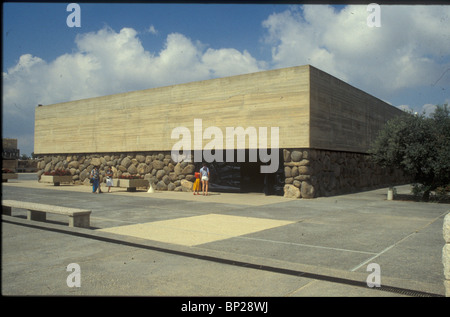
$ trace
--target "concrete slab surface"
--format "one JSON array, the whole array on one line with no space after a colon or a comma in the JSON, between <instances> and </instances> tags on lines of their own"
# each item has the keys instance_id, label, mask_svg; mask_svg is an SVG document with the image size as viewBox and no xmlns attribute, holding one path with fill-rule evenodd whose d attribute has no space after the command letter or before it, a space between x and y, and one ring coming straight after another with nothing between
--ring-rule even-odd
<instances>
[{"instance_id":1,"label":"concrete slab surface","mask_svg":"<svg viewBox=\"0 0 450 317\"><path fill-rule=\"evenodd\" d=\"M387 188L346 195L306 200L296 200L256 193L242 194L213 193L209 196L195 196L190 193L161 192L149 193L145 191L130 192L114 187L111 193L92 194L90 187L70 185L54 186L37 182L36 174L19 174L19 178L2 184L2 199L11 199L92 210L90 228L69 228L65 216L48 214L46 222L26 220L26 210L13 209L11 216L2 215L2 296L130 296L181 297L173 309L178 309L192 297L202 297L224 307L228 297L241 297L265 300L305 297L444 297L442 253L444 242L442 235L443 218L450 210L449 204L415 202L406 200L386 200ZM396 191L406 194L410 193L410 186L399 186ZM368 282L377 282L375 274L379 275L380 287L369 287ZM73 263L80 271L67 269ZM77 281L78 276L82 285L69 286ZM375 264L380 270L372 269L369 264Z\"/></svg>"}]
</instances>

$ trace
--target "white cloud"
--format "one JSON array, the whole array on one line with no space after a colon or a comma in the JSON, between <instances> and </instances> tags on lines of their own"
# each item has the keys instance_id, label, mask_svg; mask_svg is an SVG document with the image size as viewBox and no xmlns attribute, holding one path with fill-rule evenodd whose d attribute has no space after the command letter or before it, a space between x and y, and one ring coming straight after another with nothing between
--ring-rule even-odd
<instances>
[{"instance_id":1,"label":"white cloud","mask_svg":"<svg viewBox=\"0 0 450 317\"><path fill-rule=\"evenodd\" d=\"M16 137L20 135L25 144L29 144L33 134L35 107L39 104L49 104L148 88L189 82L262 70L259 64L247 51L241 52L234 49L209 49L205 51L206 45L194 41L179 33L172 33L167 36L164 47L158 52L145 50L138 36L138 32L131 28L124 28L117 32L107 27L98 31L79 35L76 39L77 50L60 56L52 61L45 61L39 57L26 54L21 56L18 63L3 73L3 118L9 118L4 121L3 130ZM151 26L147 31L153 33L157 30Z\"/></svg>"},{"instance_id":2,"label":"white cloud","mask_svg":"<svg viewBox=\"0 0 450 317\"><path fill-rule=\"evenodd\" d=\"M217 50L213 49L208 49L202 57L202 61L208 69L210 69L214 77L222 77L239 74L256 72L261 70L265 67L263 63L257 61L248 51L240 52L235 49L221 49Z\"/></svg>"},{"instance_id":3,"label":"white cloud","mask_svg":"<svg viewBox=\"0 0 450 317\"><path fill-rule=\"evenodd\" d=\"M168 34L164 47L158 52L151 52L144 49L136 31L131 28L123 28L118 33L108 27L95 32L79 35L76 39L77 51L60 56L53 61L47 62L29 54L22 55L18 63L3 74L4 92L3 101L10 113L18 112L11 106L15 103L33 107L39 103L46 104L110 94L211 78L215 76L225 76L261 70L257 62L247 51L241 52L234 49L209 49L204 53L205 45L194 41L179 33ZM22 94L26 90L30 94Z\"/></svg>"},{"instance_id":4,"label":"white cloud","mask_svg":"<svg viewBox=\"0 0 450 317\"><path fill-rule=\"evenodd\" d=\"M263 23L263 27L267 30L266 43L273 45L272 55L275 68L280 67L308 64L315 66L356 86L377 95L383 95L402 88L432 84L450 64L450 35L449 28L450 6L420 6L381 6L381 28L366 26L369 13L364 5L351 5L338 12L330 6L303 6L303 12L294 8L281 13L272 14ZM439 84L449 84L448 80Z\"/></svg>"},{"instance_id":5,"label":"white cloud","mask_svg":"<svg viewBox=\"0 0 450 317\"><path fill-rule=\"evenodd\" d=\"M437 105L431 104L424 104L426 105L422 105L419 109L414 109L412 108L408 105L402 105L398 106L398 108L406 112L413 113L424 114L425 116L429 116L433 113L434 113L437 107Z\"/></svg>"},{"instance_id":6,"label":"white cloud","mask_svg":"<svg viewBox=\"0 0 450 317\"><path fill-rule=\"evenodd\" d=\"M153 25L149 26L146 30L146 32L150 33L155 35L159 33L158 32L154 26Z\"/></svg>"}]
</instances>

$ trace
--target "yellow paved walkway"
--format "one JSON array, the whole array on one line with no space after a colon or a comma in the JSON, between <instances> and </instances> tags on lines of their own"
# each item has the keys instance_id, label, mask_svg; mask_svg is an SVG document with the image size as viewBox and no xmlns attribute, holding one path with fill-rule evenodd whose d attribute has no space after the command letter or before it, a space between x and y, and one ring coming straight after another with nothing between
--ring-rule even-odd
<instances>
[{"instance_id":1,"label":"yellow paved walkway","mask_svg":"<svg viewBox=\"0 0 450 317\"><path fill-rule=\"evenodd\" d=\"M193 246L252 233L289 224L294 222L277 220L247 217L215 214L180 218L169 220L130 225L103 229L99 229L99 231L112 233L169 243L187 246Z\"/></svg>"}]
</instances>

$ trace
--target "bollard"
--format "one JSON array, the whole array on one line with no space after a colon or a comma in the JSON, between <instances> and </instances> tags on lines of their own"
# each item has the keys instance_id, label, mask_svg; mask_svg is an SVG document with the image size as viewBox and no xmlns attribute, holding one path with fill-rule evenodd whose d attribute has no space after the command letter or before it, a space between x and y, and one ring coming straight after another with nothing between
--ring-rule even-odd
<instances>
[{"instance_id":1,"label":"bollard","mask_svg":"<svg viewBox=\"0 0 450 317\"><path fill-rule=\"evenodd\" d=\"M393 187L389 187L387 195L387 200L393 200L394 196L395 189Z\"/></svg>"}]
</instances>

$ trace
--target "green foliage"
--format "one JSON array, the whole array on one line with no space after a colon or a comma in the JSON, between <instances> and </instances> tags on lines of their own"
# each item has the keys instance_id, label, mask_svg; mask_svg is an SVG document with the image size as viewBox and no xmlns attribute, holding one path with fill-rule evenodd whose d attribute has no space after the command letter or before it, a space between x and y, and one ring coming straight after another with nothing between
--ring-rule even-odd
<instances>
[{"instance_id":1,"label":"green foliage","mask_svg":"<svg viewBox=\"0 0 450 317\"><path fill-rule=\"evenodd\" d=\"M369 151L374 161L382 166L387 166L399 168L412 177L415 183L414 190L415 194L422 193L424 199L428 199L430 192L440 188L445 188L450 182L450 112L447 104L442 106L437 106L435 111L431 116L427 117L423 114L419 115L414 115L410 113L406 113L389 121L381 131Z\"/></svg>"}]
</instances>

